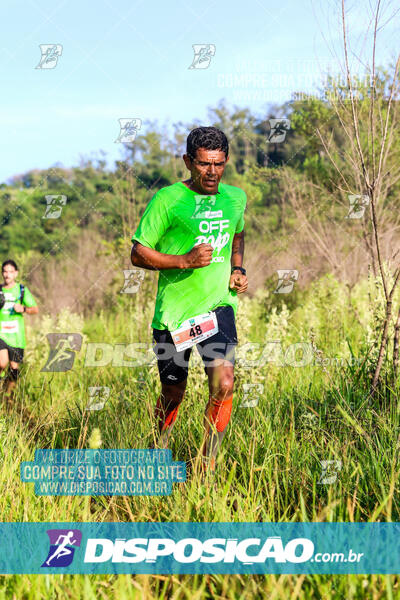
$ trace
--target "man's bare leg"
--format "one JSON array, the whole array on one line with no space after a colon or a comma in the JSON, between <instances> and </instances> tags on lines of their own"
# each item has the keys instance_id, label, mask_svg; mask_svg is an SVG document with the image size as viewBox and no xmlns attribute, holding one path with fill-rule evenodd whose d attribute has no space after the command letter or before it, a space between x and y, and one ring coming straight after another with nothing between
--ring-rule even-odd
<instances>
[{"instance_id":1,"label":"man's bare leg","mask_svg":"<svg viewBox=\"0 0 400 600\"><path fill-rule=\"evenodd\" d=\"M186 388L187 378L181 382L176 384L166 384L162 383L162 390L155 407L155 415L159 437L158 444L163 448L167 448L170 435L174 425L179 407L183 399Z\"/></svg>"},{"instance_id":2,"label":"man's bare leg","mask_svg":"<svg viewBox=\"0 0 400 600\"><path fill-rule=\"evenodd\" d=\"M215 470L216 457L223 438L225 434L231 416L234 381L234 367L230 362L223 359L216 359L211 366L207 366L207 372L209 383L209 401L206 408L204 420L205 436L202 450L204 466L208 466L211 471Z\"/></svg>"},{"instance_id":3,"label":"man's bare leg","mask_svg":"<svg viewBox=\"0 0 400 600\"><path fill-rule=\"evenodd\" d=\"M14 394L17 383L17 378L19 374L19 363L13 362L15 361L10 361L10 367L9 372L7 378L7 384L6 397L7 401L11 402L14 398Z\"/></svg>"},{"instance_id":4,"label":"man's bare leg","mask_svg":"<svg viewBox=\"0 0 400 600\"><path fill-rule=\"evenodd\" d=\"M8 366L9 360L8 351L7 349L3 349L1 350L0 351L0 370L1 372L6 370ZM7 397L6 395L8 391L8 387L9 381L7 377L7 376L3 378L2 379L2 394L4 399L8 398Z\"/></svg>"}]
</instances>

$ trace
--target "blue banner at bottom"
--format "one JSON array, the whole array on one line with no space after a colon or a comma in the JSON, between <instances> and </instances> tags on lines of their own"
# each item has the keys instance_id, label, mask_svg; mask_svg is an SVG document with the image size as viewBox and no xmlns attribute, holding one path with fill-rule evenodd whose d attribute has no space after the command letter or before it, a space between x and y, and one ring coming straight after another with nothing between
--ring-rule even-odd
<instances>
[{"instance_id":1,"label":"blue banner at bottom","mask_svg":"<svg viewBox=\"0 0 400 600\"><path fill-rule=\"evenodd\" d=\"M0 574L38 574L59 573L82 574L88 573L107 574L269 574L400 574L400 523L162 523L0 523L1 548Z\"/></svg>"}]
</instances>

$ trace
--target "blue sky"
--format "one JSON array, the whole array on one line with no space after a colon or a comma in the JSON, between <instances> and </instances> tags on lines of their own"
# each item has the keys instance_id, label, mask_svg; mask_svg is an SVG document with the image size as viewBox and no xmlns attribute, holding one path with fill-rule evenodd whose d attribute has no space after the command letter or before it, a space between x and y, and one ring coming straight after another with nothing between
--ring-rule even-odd
<instances>
[{"instance_id":1,"label":"blue sky","mask_svg":"<svg viewBox=\"0 0 400 600\"><path fill-rule=\"evenodd\" d=\"M147 119L169 127L175 122L189 123L197 120L208 126L208 108L216 106L222 98L230 106L249 107L255 115L263 116L269 103L280 103L289 98L294 89L313 90L327 68L337 71L337 61L341 56L339 9L337 0L283 0L279 2L267 0L228 1L214 0L165 2L144 0L63 0L51 2L41 0L1 1L0 12L2 27L0 46L0 69L3 91L0 118L0 133L4 149L0 166L0 182L34 168L46 168L59 162L66 166L78 165L81 156L94 158L103 149L110 164L122 155L122 144L115 143L119 132L118 118L141 118L144 132ZM368 49L369 40L365 37L368 1L346 2L349 26L356 54ZM397 43L399 18L395 16L378 39L378 62L384 63L394 56ZM36 69L40 59L39 44L61 44L63 48L55 69ZM192 44L215 44L215 52L207 69L189 69L194 55ZM386 4L382 23L393 13L394 5Z\"/></svg>"}]
</instances>

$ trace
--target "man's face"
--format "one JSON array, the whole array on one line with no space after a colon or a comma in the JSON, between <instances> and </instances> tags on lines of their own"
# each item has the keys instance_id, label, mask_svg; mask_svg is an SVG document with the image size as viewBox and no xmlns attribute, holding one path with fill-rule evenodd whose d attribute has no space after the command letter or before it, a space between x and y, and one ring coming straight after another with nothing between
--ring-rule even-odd
<instances>
[{"instance_id":1,"label":"man's face","mask_svg":"<svg viewBox=\"0 0 400 600\"><path fill-rule=\"evenodd\" d=\"M7 286L14 283L17 277L18 273L18 271L11 265L6 265L3 269L2 273L5 285Z\"/></svg>"},{"instance_id":2,"label":"man's face","mask_svg":"<svg viewBox=\"0 0 400 600\"><path fill-rule=\"evenodd\" d=\"M230 157L226 158L225 152L221 150L208 150L204 148L198 148L196 152L196 158L192 160L186 153L183 157L186 167L190 170L194 188L201 194L212 195L218 193L218 185L221 179L227 162Z\"/></svg>"}]
</instances>

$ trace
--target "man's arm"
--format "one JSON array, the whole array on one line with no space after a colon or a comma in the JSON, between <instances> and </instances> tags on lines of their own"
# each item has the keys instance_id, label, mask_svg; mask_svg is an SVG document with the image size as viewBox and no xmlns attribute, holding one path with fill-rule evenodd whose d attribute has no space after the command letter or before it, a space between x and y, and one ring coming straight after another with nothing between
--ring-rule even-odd
<instances>
[{"instance_id":1,"label":"man's arm","mask_svg":"<svg viewBox=\"0 0 400 600\"><path fill-rule=\"evenodd\" d=\"M135 266L151 270L168 269L178 269L182 268L182 262L183 256L164 254L143 245L135 241L133 244L131 252L131 263Z\"/></svg>"},{"instance_id":2,"label":"man's arm","mask_svg":"<svg viewBox=\"0 0 400 600\"><path fill-rule=\"evenodd\" d=\"M211 263L213 248L210 244L200 244L194 247L188 253L181 255L173 255L162 253L147 247L135 241L131 251L131 261L134 266L151 270L178 269L188 269L199 268L207 266Z\"/></svg>"},{"instance_id":3,"label":"man's arm","mask_svg":"<svg viewBox=\"0 0 400 600\"><path fill-rule=\"evenodd\" d=\"M233 240L232 245L231 266L243 266L244 246L244 231L235 234Z\"/></svg>"},{"instance_id":4,"label":"man's arm","mask_svg":"<svg viewBox=\"0 0 400 600\"><path fill-rule=\"evenodd\" d=\"M39 310L38 306L27 307L26 305L25 309L25 313L28 314L36 314L40 311Z\"/></svg>"},{"instance_id":5,"label":"man's arm","mask_svg":"<svg viewBox=\"0 0 400 600\"><path fill-rule=\"evenodd\" d=\"M18 303L14 303L14 308L15 312L20 313L32 314L36 314L40 311L39 310L38 306L33 306L29 307L25 305Z\"/></svg>"},{"instance_id":6,"label":"man's arm","mask_svg":"<svg viewBox=\"0 0 400 600\"><path fill-rule=\"evenodd\" d=\"M14 305L14 311L18 313L25 313L31 315L38 314L39 310L35 300L30 291L26 286L25 289L23 298L22 303L18 300Z\"/></svg>"},{"instance_id":7,"label":"man's arm","mask_svg":"<svg viewBox=\"0 0 400 600\"><path fill-rule=\"evenodd\" d=\"M235 234L233 240L232 244L231 267L243 267L244 245L244 229L242 232ZM238 269L231 274L229 283L229 287L234 290L238 293L242 293L246 291L248 287L248 283L247 276L242 274Z\"/></svg>"}]
</instances>

